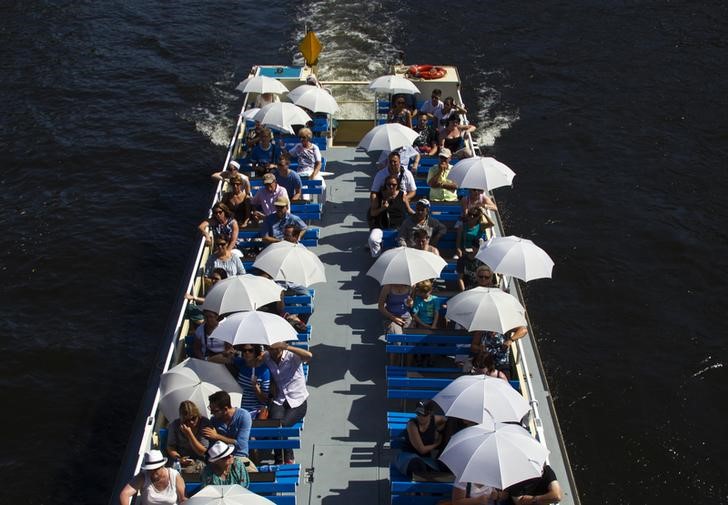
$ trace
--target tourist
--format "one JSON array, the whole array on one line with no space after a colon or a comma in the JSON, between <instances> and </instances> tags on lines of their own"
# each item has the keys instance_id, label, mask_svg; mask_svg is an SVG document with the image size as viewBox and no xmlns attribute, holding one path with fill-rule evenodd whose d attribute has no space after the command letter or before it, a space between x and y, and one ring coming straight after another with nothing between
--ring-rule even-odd
<instances>
[{"instance_id":1,"label":"tourist","mask_svg":"<svg viewBox=\"0 0 728 505\"><path fill-rule=\"evenodd\" d=\"M415 228L413 231L413 236L414 248L434 254L440 256L439 249L435 247L430 244L430 238L428 233L426 229L420 228Z\"/></svg>"},{"instance_id":2,"label":"tourist","mask_svg":"<svg viewBox=\"0 0 728 505\"><path fill-rule=\"evenodd\" d=\"M509 494L514 504L518 505L547 504L559 503L563 498L563 493L561 489L555 473L549 465L545 463L541 476L518 483L508 487L506 490Z\"/></svg>"},{"instance_id":3,"label":"tourist","mask_svg":"<svg viewBox=\"0 0 728 505\"><path fill-rule=\"evenodd\" d=\"M471 356L475 356L482 351L487 351L492 355L495 362L495 368L505 374L509 380L512 375L511 364L510 360L511 354L511 345L519 339L524 337L528 332L526 326L520 326L502 333L491 331L477 331L473 332L470 349Z\"/></svg>"},{"instance_id":4,"label":"tourist","mask_svg":"<svg viewBox=\"0 0 728 505\"><path fill-rule=\"evenodd\" d=\"M472 360L472 366L470 373L474 375L485 375L490 377L499 378L508 381L508 378L505 373L497 369L495 365L494 355L487 351L480 351Z\"/></svg>"},{"instance_id":5,"label":"tourist","mask_svg":"<svg viewBox=\"0 0 728 505\"><path fill-rule=\"evenodd\" d=\"M455 104L454 99L452 96L445 98L442 108L433 112L434 117L436 122L435 127L444 127L447 120L451 118L453 115L466 114L467 110L462 107Z\"/></svg>"},{"instance_id":6,"label":"tourist","mask_svg":"<svg viewBox=\"0 0 728 505\"><path fill-rule=\"evenodd\" d=\"M427 231L430 244L436 247L439 241L447 232L447 228L438 220L429 216L430 204L429 200L423 198L418 200L415 206L414 214L407 217L400 227L398 233L398 244L410 247L415 247L414 230L417 228L421 228Z\"/></svg>"},{"instance_id":7,"label":"tourist","mask_svg":"<svg viewBox=\"0 0 728 505\"><path fill-rule=\"evenodd\" d=\"M246 180L240 174L229 177L228 182L231 190L223 194L222 201L231 211L240 228L246 227L250 219L250 202L251 198L249 190L249 181L246 186Z\"/></svg>"},{"instance_id":8,"label":"tourist","mask_svg":"<svg viewBox=\"0 0 728 505\"><path fill-rule=\"evenodd\" d=\"M464 137L465 134L476 130L476 126L469 124L460 124L460 119L457 115L447 119L446 126L439 131L439 147L441 151L444 147L450 150L454 159L460 159L472 157L473 155L469 147L466 145Z\"/></svg>"},{"instance_id":9,"label":"tourist","mask_svg":"<svg viewBox=\"0 0 728 505\"><path fill-rule=\"evenodd\" d=\"M222 171L213 173L211 176L213 180L220 181L228 180L235 176L240 176L243 180L244 188L247 193L250 194L250 183L248 177L240 171L240 165L237 161L231 160L228 164L227 170Z\"/></svg>"},{"instance_id":10,"label":"tourist","mask_svg":"<svg viewBox=\"0 0 728 505\"><path fill-rule=\"evenodd\" d=\"M253 148L248 158L252 164L252 168L259 174L263 174L275 168L281 154L281 149L272 142L273 132L268 128L263 128L259 136L259 141Z\"/></svg>"},{"instance_id":11,"label":"tourist","mask_svg":"<svg viewBox=\"0 0 728 505\"><path fill-rule=\"evenodd\" d=\"M389 156L392 152L396 152L399 156L401 169L411 171L413 175L416 175L421 158L419 150L411 145L406 145L389 152L383 150L378 159L376 164L379 169L386 168L388 165ZM412 166L410 168L410 162Z\"/></svg>"},{"instance_id":12,"label":"tourist","mask_svg":"<svg viewBox=\"0 0 728 505\"><path fill-rule=\"evenodd\" d=\"M243 395L241 407L249 412L252 419L256 419L262 411L267 411L270 391L271 379L270 371L266 365L257 365L257 359L262 353L262 346L255 344L244 344L235 347L243 353L241 357L233 357L231 363L237 371L236 379L243 390ZM267 413L263 417L267 417Z\"/></svg>"},{"instance_id":13,"label":"tourist","mask_svg":"<svg viewBox=\"0 0 728 505\"><path fill-rule=\"evenodd\" d=\"M421 473L431 471L439 471L443 469L435 458L433 452L442 444L442 432L445 426L446 420L444 416L434 414L434 404L430 400L426 403L420 401L415 411L417 417L407 422L403 447L395 462L395 467L402 473L411 479L414 473Z\"/></svg>"},{"instance_id":14,"label":"tourist","mask_svg":"<svg viewBox=\"0 0 728 505\"><path fill-rule=\"evenodd\" d=\"M490 486L471 482L454 482L452 491L450 505L498 505L502 499L506 499L508 495L504 492Z\"/></svg>"},{"instance_id":15,"label":"tourist","mask_svg":"<svg viewBox=\"0 0 728 505\"><path fill-rule=\"evenodd\" d=\"M379 256L382 250L383 234L383 230L398 229L408 215L410 210L405 201L405 195L400 189L397 177L389 175L385 180L381 188L370 200L370 205L367 217L368 223L370 228L370 232L368 241L371 257L375 258Z\"/></svg>"},{"instance_id":16,"label":"tourist","mask_svg":"<svg viewBox=\"0 0 728 505\"><path fill-rule=\"evenodd\" d=\"M496 288L500 287L500 279L498 275L493 272L491 268L487 265L483 264L476 270L476 274L477 286L482 287L492 288Z\"/></svg>"},{"instance_id":17,"label":"tourist","mask_svg":"<svg viewBox=\"0 0 728 505\"><path fill-rule=\"evenodd\" d=\"M427 179L427 183L430 188L429 197L431 201L440 202L452 202L457 201L457 184L448 178L452 167L450 164L451 152L449 149L443 147L438 150L438 164L431 167L428 172Z\"/></svg>"},{"instance_id":18,"label":"tourist","mask_svg":"<svg viewBox=\"0 0 728 505\"><path fill-rule=\"evenodd\" d=\"M424 102L420 108L420 113L427 115L428 118L435 117L435 112L443 109L444 105L441 100L442 92L439 88L434 88L431 94L431 99Z\"/></svg>"},{"instance_id":19,"label":"tourist","mask_svg":"<svg viewBox=\"0 0 728 505\"><path fill-rule=\"evenodd\" d=\"M414 300L411 312L415 327L429 329L437 329L439 324L440 316L441 301L439 297L433 296L433 284L431 280L425 280L417 283L414 287Z\"/></svg>"},{"instance_id":20,"label":"tourist","mask_svg":"<svg viewBox=\"0 0 728 505\"><path fill-rule=\"evenodd\" d=\"M256 360L257 364L265 363L269 368L275 384L275 395L270 402L270 419L280 420L283 426L292 426L303 419L307 410L307 399L309 395L303 370L303 364L311 361L313 355L310 351L282 342L273 345ZM276 452L276 464L291 464L295 462L292 448Z\"/></svg>"},{"instance_id":21,"label":"tourist","mask_svg":"<svg viewBox=\"0 0 728 505\"><path fill-rule=\"evenodd\" d=\"M468 210L464 220L460 226L456 228L456 256L461 256L465 247L470 244L479 244L481 239L487 240L491 229L495 226L493 222L481 207L475 207Z\"/></svg>"},{"instance_id":22,"label":"tourist","mask_svg":"<svg viewBox=\"0 0 728 505\"><path fill-rule=\"evenodd\" d=\"M217 441L210 447L206 453L206 459L207 463L200 477L203 487L207 485L238 485L248 488L250 480L247 469L243 461L234 456L235 446L221 441Z\"/></svg>"},{"instance_id":23,"label":"tourist","mask_svg":"<svg viewBox=\"0 0 728 505\"><path fill-rule=\"evenodd\" d=\"M414 176L412 172L404 169L401 165L399 153L396 150L388 154L388 166L379 170L374 176L370 190L370 200L380 190L387 176L391 176L396 177L400 188L405 194L405 201L409 208L409 203L416 193L416 184Z\"/></svg>"},{"instance_id":24,"label":"tourist","mask_svg":"<svg viewBox=\"0 0 728 505\"><path fill-rule=\"evenodd\" d=\"M302 182L300 176L295 172L290 169L290 158L287 153L283 153L278 160L277 168L274 173L278 185L286 189L291 201L296 201L302 199Z\"/></svg>"},{"instance_id":25,"label":"tourist","mask_svg":"<svg viewBox=\"0 0 728 505\"><path fill-rule=\"evenodd\" d=\"M284 240L284 230L286 226L292 225L299 229L299 240L305 233L307 227L304 221L289 212L289 202L287 198L279 198L274 202L275 212L265 217L262 224L263 232L262 241L266 244L276 243Z\"/></svg>"},{"instance_id":26,"label":"tourist","mask_svg":"<svg viewBox=\"0 0 728 505\"><path fill-rule=\"evenodd\" d=\"M387 119L387 123L398 123L409 128L412 128L412 114L406 106L406 100L401 96L396 98L393 105L388 112Z\"/></svg>"},{"instance_id":27,"label":"tourist","mask_svg":"<svg viewBox=\"0 0 728 505\"><path fill-rule=\"evenodd\" d=\"M204 457L209 445L209 440L202 435L202 429L211 425L209 419L201 415L198 408L194 402L186 400L180 403L179 410L179 418L174 420L168 425L167 452L168 456L178 461L183 474L190 473L195 474L201 472L204 467Z\"/></svg>"},{"instance_id":28,"label":"tourist","mask_svg":"<svg viewBox=\"0 0 728 505\"><path fill-rule=\"evenodd\" d=\"M249 461L249 438L252 421L248 411L231 405L230 395L224 391L219 391L209 396L209 409L213 416L211 420L211 426L203 429L202 434L212 441L218 441L234 445L233 456L241 459L249 471L255 471L255 466Z\"/></svg>"},{"instance_id":29,"label":"tourist","mask_svg":"<svg viewBox=\"0 0 728 505\"><path fill-rule=\"evenodd\" d=\"M319 173L321 169L322 161L321 153L317 145L311 142L313 136L312 131L308 128L301 128L298 133L300 142L298 143L288 152L291 157L297 158L298 164L297 173L301 176L309 176L311 180L319 178Z\"/></svg>"},{"instance_id":30,"label":"tourist","mask_svg":"<svg viewBox=\"0 0 728 505\"><path fill-rule=\"evenodd\" d=\"M417 118L417 123L413 129L418 133L418 137L413 142L413 147L423 154L433 156L437 154L438 148L437 132L435 128L430 125L430 118L427 113L421 112Z\"/></svg>"},{"instance_id":31,"label":"tourist","mask_svg":"<svg viewBox=\"0 0 728 505\"><path fill-rule=\"evenodd\" d=\"M257 191L250 204L257 210L253 210L253 216L257 221L262 221L264 217L274 213L275 211L275 201L281 198L288 198L288 194L285 188L278 185L275 175L271 173L266 173L262 179L264 186Z\"/></svg>"},{"instance_id":32,"label":"tourist","mask_svg":"<svg viewBox=\"0 0 728 505\"><path fill-rule=\"evenodd\" d=\"M470 188L467 193L460 201L462 209L461 217L464 217L471 208L479 207L484 209L497 211L497 206L493 200L481 189L474 189Z\"/></svg>"},{"instance_id":33,"label":"tourist","mask_svg":"<svg viewBox=\"0 0 728 505\"><path fill-rule=\"evenodd\" d=\"M205 238L206 245L212 245L219 238L223 239L226 244L226 248L231 251L236 247L239 229L238 223L233 216L232 212L228 206L221 202L217 202L212 209L212 216L202 221L198 227L201 233Z\"/></svg>"},{"instance_id":34,"label":"tourist","mask_svg":"<svg viewBox=\"0 0 728 505\"><path fill-rule=\"evenodd\" d=\"M462 255L457 259L456 268L456 272L458 276L457 281L459 291L464 291L477 286L478 284L477 272L480 267L485 266L483 262L475 257L477 243L476 243L462 249Z\"/></svg>"},{"instance_id":35,"label":"tourist","mask_svg":"<svg viewBox=\"0 0 728 505\"><path fill-rule=\"evenodd\" d=\"M385 333L390 334L402 334L404 328L410 327L412 320L409 310L412 306L413 302L411 295L411 287L406 285L396 284L384 284L381 289L378 300L378 308L380 312L384 317L384 325Z\"/></svg>"},{"instance_id":36,"label":"tourist","mask_svg":"<svg viewBox=\"0 0 728 505\"><path fill-rule=\"evenodd\" d=\"M204 322L195 330L195 338L193 342L193 357L207 360L214 356L221 354L225 351L225 342L211 336L212 332L216 329L219 323L219 315L211 310L203 310Z\"/></svg>"},{"instance_id":37,"label":"tourist","mask_svg":"<svg viewBox=\"0 0 728 505\"><path fill-rule=\"evenodd\" d=\"M245 269L239 255L235 254L227 248L227 243L221 238L216 240L213 252L209 257L205 266L205 275L208 279L212 276L214 269L221 268L226 272L229 277L245 274Z\"/></svg>"},{"instance_id":38,"label":"tourist","mask_svg":"<svg viewBox=\"0 0 728 505\"><path fill-rule=\"evenodd\" d=\"M165 467L167 460L159 450L152 450L145 453L141 466L141 472L133 477L129 483L125 485L119 496L119 505L129 505L131 499L139 492L141 505L174 505L186 501L185 492L185 483L179 472L172 468Z\"/></svg>"},{"instance_id":39,"label":"tourist","mask_svg":"<svg viewBox=\"0 0 728 505\"><path fill-rule=\"evenodd\" d=\"M267 105L281 101L279 97L276 93L268 92L266 93L262 93L257 96L253 106L257 108L262 108Z\"/></svg>"}]
</instances>

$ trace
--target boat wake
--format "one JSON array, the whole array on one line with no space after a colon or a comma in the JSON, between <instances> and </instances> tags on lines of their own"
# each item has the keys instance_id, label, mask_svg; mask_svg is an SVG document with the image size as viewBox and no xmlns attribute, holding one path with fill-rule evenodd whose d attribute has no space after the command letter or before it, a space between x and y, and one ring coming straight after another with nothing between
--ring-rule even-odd
<instances>
[{"instance_id":1,"label":"boat wake","mask_svg":"<svg viewBox=\"0 0 728 505\"><path fill-rule=\"evenodd\" d=\"M475 116L475 123L478 127L476 134L476 142L482 146L493 146L498 137L520 118L517 106L503 102L501 90L506 84L506 74L501 70L481 70L472 81L482 83L480 87L475 90L475 97L477 105L477 110Z\"/></svg>"},{"instance_id":2,"label":"boat wake","mask_svg":"<svg viewBox=\"0 0 728 505\"><path fill-rule=\"evenodd\" d=\"M210 85L210 91L205 95L209 103L199 104L182 117L193 123L197 131L207 137L213 145L226 147L230 140L230 132L234 129L236 118L232 110L238 103L240 97L229 91L232 87L230 85L231 81L221 81Z\"/></svg>"}]
</instances>

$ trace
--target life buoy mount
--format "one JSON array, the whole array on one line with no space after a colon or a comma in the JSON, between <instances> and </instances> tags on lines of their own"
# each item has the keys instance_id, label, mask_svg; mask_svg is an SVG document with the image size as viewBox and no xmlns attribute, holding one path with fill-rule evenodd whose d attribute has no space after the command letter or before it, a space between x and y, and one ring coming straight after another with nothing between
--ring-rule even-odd
<instances>
[{"instance_id":1,"label":"life buoy mount","mask_svg":"<svg viewBox=\"0 0 728 505\"><path fill-rule=\"evenodd\" d=\"M447 74L447 70L445 68L431 65L411 65L407 71L407 76L411 77L424 79L426 80L439 79L443 77Z\"/></svg>"}]
</instances>

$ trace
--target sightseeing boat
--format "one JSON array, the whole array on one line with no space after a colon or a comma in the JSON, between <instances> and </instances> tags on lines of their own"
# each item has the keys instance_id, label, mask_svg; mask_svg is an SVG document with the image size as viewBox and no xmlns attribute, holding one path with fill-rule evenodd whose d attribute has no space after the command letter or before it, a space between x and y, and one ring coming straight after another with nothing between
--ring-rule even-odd
<instances>
[{"instance_id":1,"label":"sightseeing boat","mask_svg":"<svg viewBox=\"0 0 728 505\"><path fill-rule=\"evenodd\" d=\"M385 122L393 93L371 91L369 81L327 80L325 75L316 75L316 81L333 95L339 107L335 114L318 114L313 121L314 140L326 161L321 172L325 183L303 180L308 202L294 205L292 211L305 217L309 227L303 241L325 264L326 282L315 285L310 296L291 301L291 311L312 312L300 342L315 355L308 371L309 401L305 422L283 433L275 424L254 426L254 434L266 449L265 438L285 439L296 451L296 463L269 473L276 475L251 482L251 489L278 503L313 503L384 504L433 503L449 498L450 483L446 477L433 482L407 482L389 466L396 453L397 426L411 412L419 394L424 394L415 381L410 393L396 375L406 379L429 376L387 366L387 346L377 305L378 283L365 275L373 261L366 247L369 230L366 217L375 158L357 147L364 136L374 127ZM160 376L187 358L190 328L185 292L205 296L202 271L211 250L201 238L181 291L174 323L168 328L122 464L111 503L118 503L118 489L139 471L144 453L153 448L163 449L167 420L160 409ZM533 436L549 450L548 462L558 476L564 495L562 503L580 503L553 402L530 323L527 335L513 344L514 380L531 408L525 424ZM462 105L460 76L455 66L400 66L393 67L391 74L414 84L419 92L408 105L419 106L436 88ZM261 186L258 175L246 166L243 152L255 94L246 94L222 169L235 160L241 161L243 171L249 170L253 187ZM289 91L313 81L314 67L261 65L252 68L249 77L264 76L274 78ZM258 228L242 228L239 245L247 251L260 245ZM517 280L504 277L502 288L524 303ZM452 228L458 215L441 206L432 212ZM490 211L496 237L506 235L497 211ZM280 125L276 139L291 145L298 140L285 134L286 125ZM453 276L451 260L440 285L445 291ZM464 141L475 156L482 152L468 133ZM420 167L424 174L433 161L423 155ZM418 178L418 195L427 195L421 173ZM213 204L220 199L225 184L219 181ZM188 493L200 487L188 482ZM394 246L391 236L384 246Z\"/></svg>"}]
</instances>

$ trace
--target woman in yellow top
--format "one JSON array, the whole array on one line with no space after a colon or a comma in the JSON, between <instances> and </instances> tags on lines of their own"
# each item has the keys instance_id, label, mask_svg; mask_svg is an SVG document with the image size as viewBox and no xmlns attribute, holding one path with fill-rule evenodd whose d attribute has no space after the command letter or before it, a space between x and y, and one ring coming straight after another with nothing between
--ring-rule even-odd
<instances>
[{"instance_id":1,"label":"woman in yellow top","mask_svg":"<svg viewBox=\"0 0 728 505\"><path fill-rule=\"evenodd\" d=\"M439 163L428 170L427 183L430 187L429 200L439 202L452 202L457 201L457 185L452 181L448 179L449 174L452 167L449 162L451 157L451 151L446 148L441 148L439 152Z\"/></svg>"}]
</instances>

